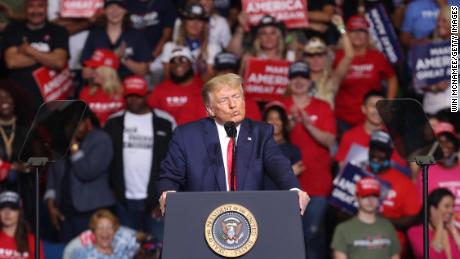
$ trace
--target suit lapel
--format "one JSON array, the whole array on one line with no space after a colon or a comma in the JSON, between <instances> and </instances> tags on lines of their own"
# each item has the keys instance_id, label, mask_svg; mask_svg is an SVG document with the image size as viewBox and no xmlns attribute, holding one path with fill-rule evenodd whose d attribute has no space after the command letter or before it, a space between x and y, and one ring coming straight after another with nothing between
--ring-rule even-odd
<instances>
[{"instance_id":1,"label":"suit lapel","mask_svg":"<svg viewBox=\"0 0 460 259\"><path fill-rule=\"evenodd\" d=\"M249 172L249 163L251 159L251 155L253 146L254 138L252 131L252 127L249 120L245 119L241 125L240 130L238 137L237 144L236 167L237 189L240 190L243 190L246 177Z\"/></svg>"},{"instance_id":2,"label":"suit lapel","mask_svg":"<svg viewBox=\"0 0 460 259\"><path fill-rule=\"evenodd\" d=\"M226 186L225 171L222 159L222 153L221 149L218 135L217 128L213 119L208 118L208 119L202 121L204 124L203 128L204 132L203 136L211 167L210 169L214 173L216 180L218 186L220 191L226 191Z\"/></svg>"}]
</instances>

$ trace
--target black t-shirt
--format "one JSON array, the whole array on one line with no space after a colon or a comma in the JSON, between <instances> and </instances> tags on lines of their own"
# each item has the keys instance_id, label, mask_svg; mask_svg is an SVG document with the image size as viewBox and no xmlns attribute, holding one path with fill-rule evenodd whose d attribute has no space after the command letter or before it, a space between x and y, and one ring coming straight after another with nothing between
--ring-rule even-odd
<instances>
[{"instance_id":1,"label":"black t-shirt","mask_svg":"<svg viewBox=\"0 0 460 259\"><path fill-rule=\"evenodd\" d=\"M322 11L323 9L326 5L330 5L335 6L335 1L333 0L308 0L307 5L308 10L311 11Z\"/></svg>"},{"instance_id":2,"label":"black t-shirt","mask_svg":"<svg viewBox=\"0 0 460 259\"><path fill-rule=\"evenodd\" d=\"M101 48L105 48L113 50L117 49L124 42L126 45L125 53L129 59L139 62L147 62L151 60L150 50L143 34L141 31L130 28L124 29L118 40L113 45L104 28L96 28L90 32L82 52L81 59L82 62L90 59L96 49ZM135 74L122 64L121 65L118 70L119 78L123 78Z\"/></svg>"},{"instance_id":3,"label":"black t-shirt","mask_svg":"<svg viewBox=\"0 0 460 259\"><path fill-rule=\"evenodd\" d=\"M149 47L149 51L152 51L156 46L162 35L163 28L174 28L174 23L177 17L177 12L171 1L167 0L129 0L131 1L126 1L129 13L131 14L130 18L134 28L143 30L145 36Z\"/></svg>"},{"instance_id":4,"label":"black t-shirt","mask_svg":"<svg viewBox=\"0 0 460 259\"><path fill-rule=\"evenodd\" d=\"M33 47L43 52L51 52L57 49L65 49L68 53L68 40L69 36L67 30L60 26L50 23L46 23L43 28L36 30L30 30L27 26L25 22L12 22L5 28L3 43L5 51L6 50L11 47L20 46L25 39ZM12 69L8 71L8 76L17 81L31 96L34 102L34 107L37 108L43 101L43 99L32 75L32 72L42 66L41 64L36 64L29 67L17 69Z\"/></svg>"}]
</instances>

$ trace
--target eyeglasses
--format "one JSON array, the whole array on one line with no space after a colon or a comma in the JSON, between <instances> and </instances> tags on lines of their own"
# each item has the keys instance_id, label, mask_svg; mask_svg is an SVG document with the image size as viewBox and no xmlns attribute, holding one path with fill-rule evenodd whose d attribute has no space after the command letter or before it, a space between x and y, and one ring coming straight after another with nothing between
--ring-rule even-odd
<instances>
[{"instance_id":1,"label":"eyeglasses","mask_svg":"<svg viewBox=\"0 0 460 259\"><path fill-rule=\"evenodd\" d=\"M188 58L187 58L183 56L179 57L176 57L170 60L170 64L177 64L189 62Z\"/></svg>"},{"instance_id":2,"label":"eyeglasses","mask_svg":"<svg viewBox=\"0 0 460 259\"><path fill-rule=\"evenodd\" d=\"M326 55L326 52L320 52L318 53L304 53L304 56L307 57L322 57Z\"/></svg>"}]
</instances>

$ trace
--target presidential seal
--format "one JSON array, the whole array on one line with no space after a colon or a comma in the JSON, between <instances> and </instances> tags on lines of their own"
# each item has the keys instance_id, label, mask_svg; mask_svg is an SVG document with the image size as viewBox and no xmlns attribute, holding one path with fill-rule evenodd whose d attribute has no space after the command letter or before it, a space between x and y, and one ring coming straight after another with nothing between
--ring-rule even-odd
<instances>
[{"instance_id":1,"label":"presidential seal","mask_svg":"<svg viewBox=\"0 0 460 259\"><path fill-rule=\"evenodd\" d=\"M251 212L243 206L235 204L225 204L213 210L208 217L205 226L205 237L208 245L213 251L222 256L227 257L238 257L243 255L250 251L256 242L258 235L258 226L256 220Z\"/></svg>"}]
</instances>

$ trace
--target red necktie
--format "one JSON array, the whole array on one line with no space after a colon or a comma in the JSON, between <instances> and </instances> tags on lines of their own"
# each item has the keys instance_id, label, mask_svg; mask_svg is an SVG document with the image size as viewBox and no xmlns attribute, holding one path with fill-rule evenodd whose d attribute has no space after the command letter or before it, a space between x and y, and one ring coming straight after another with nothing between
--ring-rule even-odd
<instances>
[{"instance_id":1,"label":"red necktie","mask_svg":"<svg viewBox=\"0 0 460 259\"><path fill-rule=\"evenodd\" d=\"M233 152L233 138L230 138L230 140L227 147L227 166L228 178L228 182L229 190L231 190L231 174L232 170ZM233 188L236 192L236 170L234 173L234 184Z\"/></svg>"}]
</instances>

